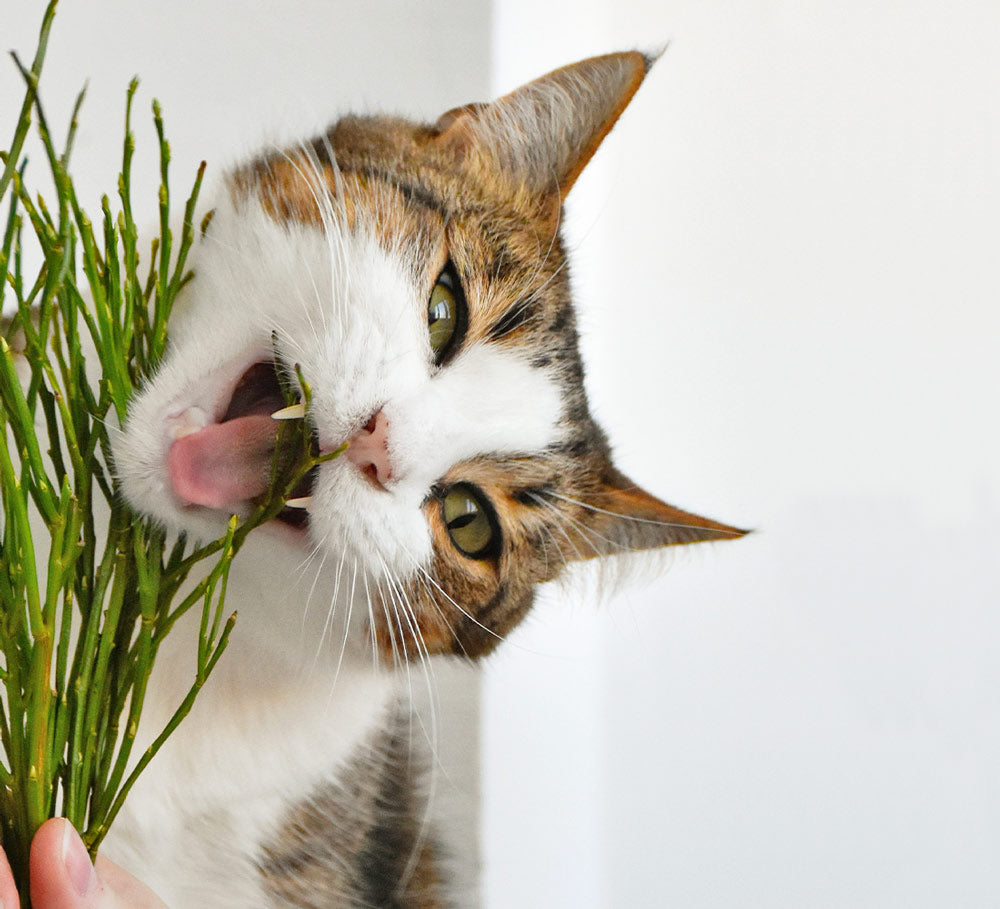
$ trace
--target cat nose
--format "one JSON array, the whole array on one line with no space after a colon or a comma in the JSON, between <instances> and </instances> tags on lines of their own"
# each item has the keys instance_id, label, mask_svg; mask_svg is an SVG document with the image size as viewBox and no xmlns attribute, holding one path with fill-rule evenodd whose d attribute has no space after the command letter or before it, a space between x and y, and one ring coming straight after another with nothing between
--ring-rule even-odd
<instances>
[{"instance_id":1,"label":"cat nose","mask_svg":"<svg viewBox=\"0 0 1000 909\"><path fill-rule=\"evenodd\" d=\"M374 482L384 488L392 475L391 465L387 449L388 441L388 420L383 411L379 410L370 418L365 427L349 439L349 445L344 455L350 461L355 464Z\"/></svg>"}]
</instances>

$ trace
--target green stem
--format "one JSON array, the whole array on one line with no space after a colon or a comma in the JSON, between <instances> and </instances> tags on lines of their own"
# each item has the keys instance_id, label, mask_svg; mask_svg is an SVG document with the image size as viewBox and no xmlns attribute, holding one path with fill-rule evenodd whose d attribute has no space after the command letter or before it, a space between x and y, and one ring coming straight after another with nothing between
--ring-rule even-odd
<instances>
[{"instance_id":1,"label":"green stem","mask_svg":"<svg viewBox=\"0 0 1000 909\"><path fill-rule=\"evenodd\" d=\"M189 713L198 694L228 645L228 641L237 617L235 611L227 621L222 631L219 642L206 665L203 677L195 681L182 702L162 731L148 748L124 783L103 820L88 828L82 838L94 856L100 844L121 808L125 799L138 777L184 718Z\"/></svg>"},{"instance_id":2,"label":"green stem","mask_svg":"<svg viewBox=\"0 0 1000 909\"><path fill-rule=\"evenodd\" d=\"M0 198L2 198L12 177L31 123L30 113L33 102L33 92L28 92L23 102L14 136L7 154L7 159L3 171L0 175ZM36 82L41 73L48 42L49 35L57 6L57 0L51 0L43 15L36 52L30 71L34 76Z\"/></svg>"}]
</instances>

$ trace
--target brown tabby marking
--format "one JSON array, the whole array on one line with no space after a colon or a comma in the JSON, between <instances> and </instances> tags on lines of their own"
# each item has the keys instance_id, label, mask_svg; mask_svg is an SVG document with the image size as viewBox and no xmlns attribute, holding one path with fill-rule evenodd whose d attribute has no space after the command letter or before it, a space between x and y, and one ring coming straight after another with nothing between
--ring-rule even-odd
<instances>
[{"instance_id":1,"label":"brown tabby marking","mask_svg":"<svg viewBox=\"0 0 1000 909\"><path fill-rule=\"evenodd\" d=\"M338 773L339 783L329 783L289 812L277 834L263 851L258 863L266 889L275 906L326 909L330 907L385 907L389 909L445 909L434 843L421 834L423 802L415 796L417 773L409 747L409 721L402 711L397 711Z\"/></svg>"},{"instance_id":2,"label":"brown tabby marking","mask_svg":"<svg viewBox=\"0 0 1000 909\"><path fill-rule=\"evenodd\" d=\"M563 197L633 95L652 61L636 52L594 58L554 72L490 104L475 104L447 113L433 127L385 117L345 117L302 151L260 159L237 174L232 187L237 197L256 194L277 221L322 225L316 192L328 195L352 230L365 224L388 250L399 251L429 295L442 265L450 257L460 276L469 306L465 345L490 344L506 347L545 374L560 389L563 408L558 441L545 451L502 457L488 454L452 468L438 484L473 482L489 495L502 527L503 545L499 558L478 561L461 556L449 542L435 496L423 506L436 544L433 565L404 584L387 580L378 592L373 633L386 660L407 660L424 653L452 652L475 657L491 651L530 608L536 583L554 578L567 562L630 550L740 536L744 531L670 507L637 487L613 466L606 436L590 415L586 399L567 264L559 227Z\"/></svg>"}]
</instances>

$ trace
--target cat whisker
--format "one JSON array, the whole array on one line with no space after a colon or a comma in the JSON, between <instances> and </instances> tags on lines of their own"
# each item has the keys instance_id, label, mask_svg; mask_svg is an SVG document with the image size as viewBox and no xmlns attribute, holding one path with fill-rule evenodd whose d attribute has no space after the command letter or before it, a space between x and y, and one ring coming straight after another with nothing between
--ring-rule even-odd
<instances>
[{"instance_id":1,"label":"cat whisker","mask_svg":"<svg viewBox=\"0 0 1000 909\"><path fill-rule=\"evenodd\" d=\"M556 241L559 235L559 228L562 217L561 207L557 214L557 220L555 228L550 236L549 243L544 256L541 256L541 245L537 233L535 234L536 248L536 256L538 260L532 273L524 282L522 286L527 287L535 281L547 263L555 246ZM560 269L557 269L542 286L544 288ZM540 289L535 291L530 295L530 299L536 299Z\"/></svg>"},{"instance_id":2,"label":"cat whisker","mask_svg":"<svg viewBox=\"0 0 1000 909\"><path fill-rule=\"evenodd\" d=\"M324 545L325 539L318 544L312 546L309 552L295 568L295 572L297 576L297 581L301 581L312 562L318 558L322 552L323 556L320 565L320 570L327 556L327 551ZM321 571L317 569L317 573L314 577L311 589L310 594L317 584Z\"/></svg>"},{"instance_id":3,"label":"cat whisker","mask_svg":"<svg viewBox=\"0 0 1000 909\"><path fill-rule=\"evenodd\" d=\"M543 507L549 512L555 516L556 520L554 526L563 536L575 554L578 560L582 561L586 558L574 541L565 530L560 522L565 518L554 506L532 493L532 498L538 505ZM599 551L591 543L596 555Z\"/></svg>"},{"instance_id":4,"label":"cat whisker","mask_svg":"<svg viewBox=\"0 0 1000 909\"><path fill-rule=\"evenodd\" d=\"M679 522L668 522L636 516L604 509L582 501L565 496L550 490L546 490L545 495L556 498L590 511L633 522L661 527L671 527L681 529L689 529L698 528L698 525ZM740 530L724 531L713 527L714 532L722 533L729 532L735 537L743 536L745 532Z\"/></svg>"},{"instance_id":5,"label":"cat whisker","mask_svg":"<svg viewBox=\"0 0 1000 909\"><path fill-rule=\"evenodd\" d=\"M344 201L345 196L342 175L336 161L336 157L328 138L324 136L324 146L327 153L335 186L332 193L327 183L314 149L306 145L301 146L301 155L299 160L309 167L310 174L304 173L297 162L291 162L309 188L319 212L330 261L330 300L335 301L349 298L347 283L351 271L347 267L347 253L344 243L344 236L348 222ZM330 330L326 320L326 309L313 282L325 334L329 334ZM341 334L346 333L347 328L345 306L336 309ZM337 286L338 277L343 286Z\"/></svg>"},{"instance_id":6,"label":"cat whisker","mask_svg":"<svg viewBox=\"0 0 1000 909\"><path fill-rule=\"evenodd\" d=\"M356 578L357 574L357 561L356 558L353 562L353 570L350 594L347 599L347 614L344 626L344 632L336 668L334 674L333 687L335 688L339 678L344 659L351 630L353 614ZM341 562L338 567L335 585L335 598L339 591L346 552L346 548L342 554ZM335 608L335 601L331 606L331 610Z\"/></svg>"},{"instance_id":7,"label":"cat whisker","mask_svg":"<svg viewBox=\"0 0 1000 909\"><path fill-rule=\"evenodd\" d=\"M399 635L399 642L402 655L402 666L405 671L409 700L412 704L413 698L413 689L409 656L407 651L406 636L402 624L399 606L394 595L390 592L388 605L391 609ZM383 607L386 611L388 621L388 612L386 608L385 595L383 592ZM394 667L399 670L398 661ZM412 740L409 747L412 751Z\"/></svg>"},{"instance_id":8,"label":"cat whisker","mask_svg":"<svg viewBox=\"0 0 1000 909\"><path fill-rule=\"evenodd\" d=\"M327 155L334 181L334 201L338 206L338 214L346 221L346 206L345 202L346 196L344 180L337 158L328 134L324 133L321 139L323 148Z\"/></svg>"},{"instance_id":9,"label":"cat whisker","mask_svg":"<svg viewBox=\"0 0 1000 909\"><path fill-rule=\"evenodd\" d=\"M498 633L484 625L449 595L423 566L416 560L414 556L404 550L405 554L409 557L416 570L431 584L436 591L462 614L478 627L499 641L507 640L506 636ZM537 651L517 643L512 644L508 642L505 646L509 647L513 646L527 653L541 654L543 651ZM450 628L450 623L436 601L436 597L432 593L432 603ZM458 636L453 630L453 635L466 657L470 656Z\"/></svg>"},{"instance_id":10,"label":"cat whisker","mask_svg":"<svg viewBox=\"0 0 1000 909\"><path fill-rule=\"evenodd\" d=\"M533 290L523 301L523 305L527 306L536 301L553 280L561 273L568 263L564 260L541 285ZM538 275L544 262L547 261L548 255L539 266L532 279Z\"/></svg>"},{"instance_id":11,"label":"cat whisker","mask_svg":"<svg viewBox=\"0 0 1000 909\"><path fill-rule=\"evenodd\" d=\"M551 544L560 556L562 568L567 565L568 561L557 545L550 529L543 524L539 529L540 533L538 540L543 553L546 575L549 575L549 548L546 544L546 538Z\"/></svg>"},{"instance_id":12,"label":"cat whisker","mask_svg":"<svg viewBox=\"0 0 1000 909\"><path fill-rule=\"evenodd\" d=\"M375 626L374 613L366 575L362 566L361 577L364 587L367 604L369 635L372 651L373 668L378 669L380 665L378 654L378 647L375 632ZM355 558L355 577L352 581L352 593L354 588L358 572L358 562Z\"/></svg>"},{"instance_id":13,"label":"cat whisker","mask_svg":"<svg viewBox=\"0 0 1000 909\"><path fill-rule=\"evenodd\" d=\"M504 637L493 630L484 625L470 613L455 601L426 570L418 562L414 561L415 566L440 593L447 600L463 615L480 628L499 641L504 640Z\"/></svg>"},{"instance_id":14,"label":"cat whisker","mask_svg":"<svg viewBox=\"0 0 1000 909\"><path fill-rule=\"evenodd\" d=\"M412 700L412 684L410 678L410 669L406 643L406 634L403 629L400 614L398 597L393 584L393 580L383 559L378 555L383 571L383 581L378 585L382 594L383 606L384 610L386 606L386 595L388 595L388 605L391 606L396 626L399 632L399 642L403 658L402 662L406 672L407 680Z\"/></svg>"},{"instance_id":15,"label":"cat whisker","mask_svg":"<svg viewBox=\"0 0 1000 909\"><path fill-rule=\"evenodd\" d=\"M430 683L429 668L429 653L418 625L406 599L405 591L398 581L393 577L385 563L380 557L383 566L383 570L396 613L398 624L400 612L405 619L424 668L429 693L433 695L433 687ZM405 635L400 624L399 628L405 655ZM409 664L407 660L407 673L409 682Z\"/></svg>"},{"instance_id":16,"label":"cat whisker","mask_svg":"<svg viewBox=\"0 0 1000 909\"><path fill-rule=\"evenodd\" d=\"M414 556L404 550L405 554L409 557L416 570L429 582L438 593L475 625L499 641L505 641L507 637L484 625L449 595L423 566L416 560ZM451 624L436 601L437 597L431 592L431 601L447 625L451 629ZM456 632L452 629L453 636L461 648L464 655L469 658L470 655L462 643ZM506 647L514 646L527 653L542 653L518 644L507 643Z\"/></svg>"},{"instance_id":17,"label":"cat whisker","mask_svg":"<svg viewBox=\"0 0 1000 909\"><path fill-rule=\"evenodd\" d=\"M304 605L300 626L300 630L304 635L309 611L313 596L320 578L322 575L328 554L325 550L319 565L316 570L311 586ZM314 553L309 558L303 568L302 574L308 566L308 561L312 560L318 550L314 550ZM313 661L312 669L315 670L318 657L318 652Z\"/></svg>"},{"instance_id":18,"label":"cat whisker","mask_svg":"<svg viewBox=\"0 0 1000 909\"><path fill-rule=\"evenodd\" d=\"M385 631L389 638L389 645L392 655L392 664L394 669L399 667L400 660L400 648L396 641L396 635L392 625L392 620L389 615L389 610L384 598L382 598L382 611L385 616ZM368 598L368 608L373 617L372 630L374 634L375 630L374 617L374 607L372 603L372 591L368 584L368 576L367 572L363 572L361 576L365 583L365 593Z\"/></svg>"},{"instance_id":19,"label":"cat whisker","mask_svg":"<svg viewBox=\"0 0 1000 909\"><path fill-rule=\"evenodd\" d=\"M423 671L431 708L432 729L428 732L421 715L417 712L417 719L426 740L436 754L437 730L436 710L434 704L435 687L432 683L429 659L423 639L406 603L405 594L389 571L382 559L384 574L388 586L393 608L400 634L400 642L403 653L409 697L408 702L411 706L411 719L415 703L410 663L406 647L406 636L400 620L401 613L406 621L418 653ZM410 866L414 857L420 853L412 853L398 884L400 890L405 889L405 884L412 872ZM408 744L408 757L411 762L413 757L412 722ZM429 802L425 819L429 816ZM421 830L426 826L422 823Z\"/></svg>"},{"instance_id":20,"label":"cat whisker","mask_svg":"<svg viewBox=\"0 0 1000 909\"><path fill-rule=\"evenodd\" d=\"M397 884L397 892L404 892L417 866L430 826L432 807L437 789L437 771L440 766L438 747L437 688L433 681L433 669L428 648L412 610L408 605L404 588L392 574L380 556L386 582L393 600L393 607L398 621L401 612L408 626L419 656L424 675L430 712L430 730L424 723L423 718L417 709L413 693L409 665L407 660L407 681L410 693L409 699L411 722L411 734L408 745L408 753L412 761L412 717L415 715L433 757L430 770L430 785L426 796L420 825L414 839L414 844ZM400 625L400 631L405 655L405 636Z\"/></svg>"},{"instance_id":21,"label":"cat whisker","mask_svg":"<svg viewBox=\"0 0 1000 909\"><path fill-rule=\"evenodd\" d=\"M339 571L335 578L334 590L329 608L328 608L320 638L313 660L312 665L313 671L317 666L327 631L331 624L339 589L340 577L339 579ZM309 599L311 600L312 594L324 568L329 550L326 550L315 577ZM305 614L303 617L303 629L305 624ZM342 554L341 565L343 561L343 556ZM336 678L333 682L335 686Z\"/></svg>"},{"instance_id":22,"label":"cat whisker","mask_svg":"<svg viewBox=\"0 0 1000 909\"><path fill-rule=\"evenodd\" d=\"M417 564L418 572L414 577L414 580L421 585L428 600L449 630L455 641L461 649L463 653L468 659L469 655L460 638L450 623L441 607L437 601L437 596L434 590L430 585L425 577L426 572Z\"/></svg>"},{"instance_id":23,"label":"cat whisker","mask_svg":"<svg viewBox=\"0 0 1000 909\"><path fill-rule=\"evenodd\" d=\"M621 550L621 544L617 541L607 538L592 528L587 527L570 515L562 512L553 505L535 494L532 494L533 500L560 519L574 527L594 551L595 556L605 554L605 550L600 549L592 542L591 537L598 539L609 545L612 551Z\"/></svg>"},{"instance_id":24,"label":"cat whisker","mask_svg":"<svg viewBox=\"0 0 1000 909\"><path fill-rule=\"evenodd\" d=\"M331 229L338 218L330 200L330 192L324 181L313 151L300 142L300 156L297 160L285 152L284 157L296 171L307 187L316 205L331 254L331 263L334 259L331 243L335 236L339 236L339 232ZM324 306L320 305L318 307L325 334L328 330ZM323 302L310 269L310 279L313 285L314 294L317 302ZM308 166L310 173L306 173L299 165L299 161ZM307 309L306 315L314 334L316 333ZM332 277L334 269L330 269ZM331 299L338 299L334 295Z\"/></svg>"}]
</instances>

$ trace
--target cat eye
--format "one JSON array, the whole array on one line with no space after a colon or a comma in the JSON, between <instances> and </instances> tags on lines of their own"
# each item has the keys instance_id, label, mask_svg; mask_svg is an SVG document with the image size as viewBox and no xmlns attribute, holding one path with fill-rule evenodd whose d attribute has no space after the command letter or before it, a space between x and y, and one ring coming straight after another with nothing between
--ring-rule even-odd
<instances>
[{"instance_id":1,"label":"cat eye","mask_svg":"<svg viewBox=\"0 0 1000 909\"><path fill-rule=\"evenodd\" d=\"M458 484L451 487L443 494L442 501L443 519L452 542L461 553L473 559L482 559L495 556L499 550L500 534L494 511L485 497L479 490L469 484Z\"/></svg>"},{"instance_id":2,"label":"cat eye","mask_svg":"<svg viewBox=\"0 0 1000 909\"><path fill-rule=\"evenodd\" d=\"M439 276L431 293L428 304L428 331L431 348L434 354L435 361L439 366L451 352L456 349L464 333L466 314L464 294L450 260Z\"/></svg>"}]
</instances>

